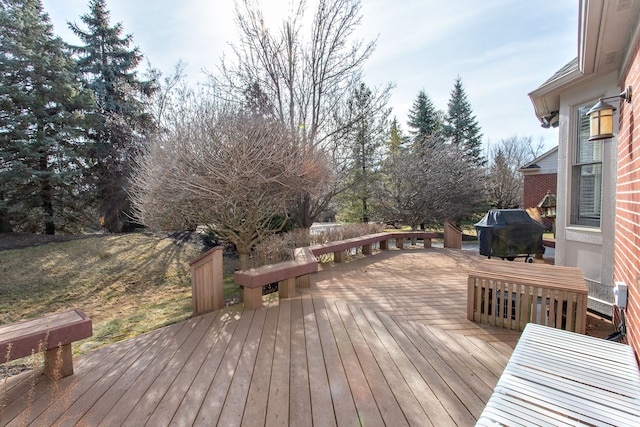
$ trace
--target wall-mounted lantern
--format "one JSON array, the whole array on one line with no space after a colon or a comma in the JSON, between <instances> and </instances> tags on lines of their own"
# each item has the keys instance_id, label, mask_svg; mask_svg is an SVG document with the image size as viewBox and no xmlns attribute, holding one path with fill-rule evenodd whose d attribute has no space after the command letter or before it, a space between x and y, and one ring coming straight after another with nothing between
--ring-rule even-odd
<instances>
[{"instance_id":1,"label":"wall-mounted lantern","mask_svg":"<svg viewBox=\"0 0 640 427\"><path fill-rule=\"evenodd\" d=\"M628 86L621 94L615 96L600 98L598 103L591 108L587 114L590 120L590 141L612 138L613 136L613 113L617 109L604 100L616 99L619 98L623 99L627 102L631 102L632 92L632 86Z\"/></svg>"}]
</instances>

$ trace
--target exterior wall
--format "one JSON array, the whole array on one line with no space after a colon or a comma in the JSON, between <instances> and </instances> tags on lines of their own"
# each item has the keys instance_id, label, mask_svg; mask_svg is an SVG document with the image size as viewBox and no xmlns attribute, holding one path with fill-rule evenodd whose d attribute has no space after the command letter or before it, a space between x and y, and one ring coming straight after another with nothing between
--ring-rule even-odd
<instances>
[{"instance_id":1,"label":"exterior wall","mask_svg":"<svg viewBox=\"0 0 640 427\"><path fill-rule=\"evenodd\" d=\"M589 296L607 302L602 304L590 299L589 307L603 314L611 315L612 288L613 280L615 212L615 186L616 178L617 140L614 138L603 143L603 172L602 207L600 227L575 226L570 223L571 215L572 161L575 155L575 150L577 119L574 108L592 101L596 102L599 97L616 95L621 92L618 83L617 73L613 72L602 77L592 79L580 85L575 86L560 95L560 123L558 159L558 178L555 263L559 265L578 267L582 269L589 289ZM619 133L614 128L614 134Z\"/></svg>"},{"instance_id":2,"label":"exterior wall","mask_svg":"<svg viewBox=\"0 0 640 427\"><path fill-rule=\"evenodd\" d=\"M535 163L540 167L539 173L544 174L557 173L558 167L558 160L557 149L549 152L548 155L545 155L537 160Z\"/></svg>"},{"instance_id":3,"label":"exterior wall","mask_svg":"<svg viewBox=\"0 0 640 427\"><path fill-rule=\"evenodd\" d=\"M617 185L615 258L614 280L624 282L629 287L628 306L626 314L627 338L630 345L634 348L636 355L640 355L640 96L633 94L631 103L622 102L620 106L620 131L618 137L618 162ZM631 59L627 68L623 73L623 88L631 84L634 91L640 94L640 61L639 42L631 51ZM619 314L616 309L615 325L619 325Z\"/></svg>"},{"instance_id":4,"label":"exterior wall","mask_svg":"<svg viewBox=\"0 0 640 427\"><path fill-rule=\"evenodd\" d=\"M546 195L548 190L555 195L557 191L557 173L550 173L546 174L526 174L524 177L524 196L523 207L526 208L536 207Z\"/></svg>"}]
</instances>

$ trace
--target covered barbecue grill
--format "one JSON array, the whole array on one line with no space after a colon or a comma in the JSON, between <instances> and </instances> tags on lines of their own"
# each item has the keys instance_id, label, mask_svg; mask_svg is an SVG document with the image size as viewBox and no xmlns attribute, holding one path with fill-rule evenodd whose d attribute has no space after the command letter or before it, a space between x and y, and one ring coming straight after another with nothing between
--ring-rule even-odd
<instances>
[{"instance_id":1,"label":"covered barbecue grill","mask_svg":"<svg viewBox=\"0 0 640 427\"><path fill-rule=\"evenodd\" d=\"M481 221L475 224L479 243L479 251L481 255L511 260L521 256L526 257L526 262L533 262L533 255L537 253L544 253L544 248L542 242L542 235L545 230L544 226L532 219L526 211L519 209L493 209L488 212Z\"/></svg>"}]
</instances>

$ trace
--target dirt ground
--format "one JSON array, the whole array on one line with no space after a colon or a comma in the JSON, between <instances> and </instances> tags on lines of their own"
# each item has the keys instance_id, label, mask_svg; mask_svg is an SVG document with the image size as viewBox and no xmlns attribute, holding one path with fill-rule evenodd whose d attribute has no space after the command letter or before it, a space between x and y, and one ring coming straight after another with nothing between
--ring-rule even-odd
<instances>
[{"instance_id":1,"label":"dirt ground","mask_svg":"<svg viewBox=\"0 0 640 427\"><path fill-rule=\"evenodd\" d=\"M614 333L614 327L611 321L607 319L592 313L588 313L587 318L586 335L592 336L600 338L604 338L609 335Z\"/></svg>"}]
</instances>

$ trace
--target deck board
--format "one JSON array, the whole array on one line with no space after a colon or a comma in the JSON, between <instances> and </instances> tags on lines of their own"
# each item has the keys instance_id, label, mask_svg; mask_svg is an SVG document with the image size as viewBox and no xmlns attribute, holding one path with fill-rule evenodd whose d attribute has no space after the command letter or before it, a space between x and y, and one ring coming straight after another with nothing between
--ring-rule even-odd
<instances>
[{"instance_id":1,"label":"deck board","mask_svg":"<svg viewBox=\"0 0 640 427\"><path fill-rule=\"evenodd\" d=\"M403 412L403 416L409 424L415 426L428 425L428 417L421 406L419 401L413 393L402 373L391 356L386 350L382 341L378 336L374 327L366 317L362 310L358 307L350 306L350 310L368 345L388 384Z\"/></svg>"},{"instance_id":2,"label":"deck board","mask_svg":"<svg viewBox=\"0 0 640 427\"><path fill-rule=\"evenodd\" d=\"M263 426L266 415L271 377L271 369L273 362L276 333L276 329L279 312L276 307L263 308L266 312L263 331L255 361L253 374L248 393L246 406L241 424L243 426Z\"/></svg>"},{"instance_id":3,"label":"deck board","mask_svg":"<svg viewBox=\"0 0 640 427\"><path fill-rule=\"evenodd\" d=\"M418 250L390 251L336 265L327 265L315 277L311 288L297 290L297 297L283 301L271 296L263 309L252 311L237 306L210 313L76 357L75 374L54 384L43 375L12 377L0 391L0 425L76 425L223 426L304 425L329 426L380 425L440 426L473 424L488 399L510 355L519 333L466 320L466 273L483 258L461 251L438 249Z\"/></svg>"},{"instance_id":4,"label":"deck board","mask_svg":"<svg viewBox=\"0 0 640 427\"><path fill-rule=\"evenodd\" d=\"M290 369L289 404L290 414L288 424L297 425L303 426L312 424L311 397L310 392L311 386L308 371L308 351L305 338L305 330L302 301L301 299L295 299L291 301L291 320L290 339L291 343L290 360Z\"/></svg>"}]
</instances>

